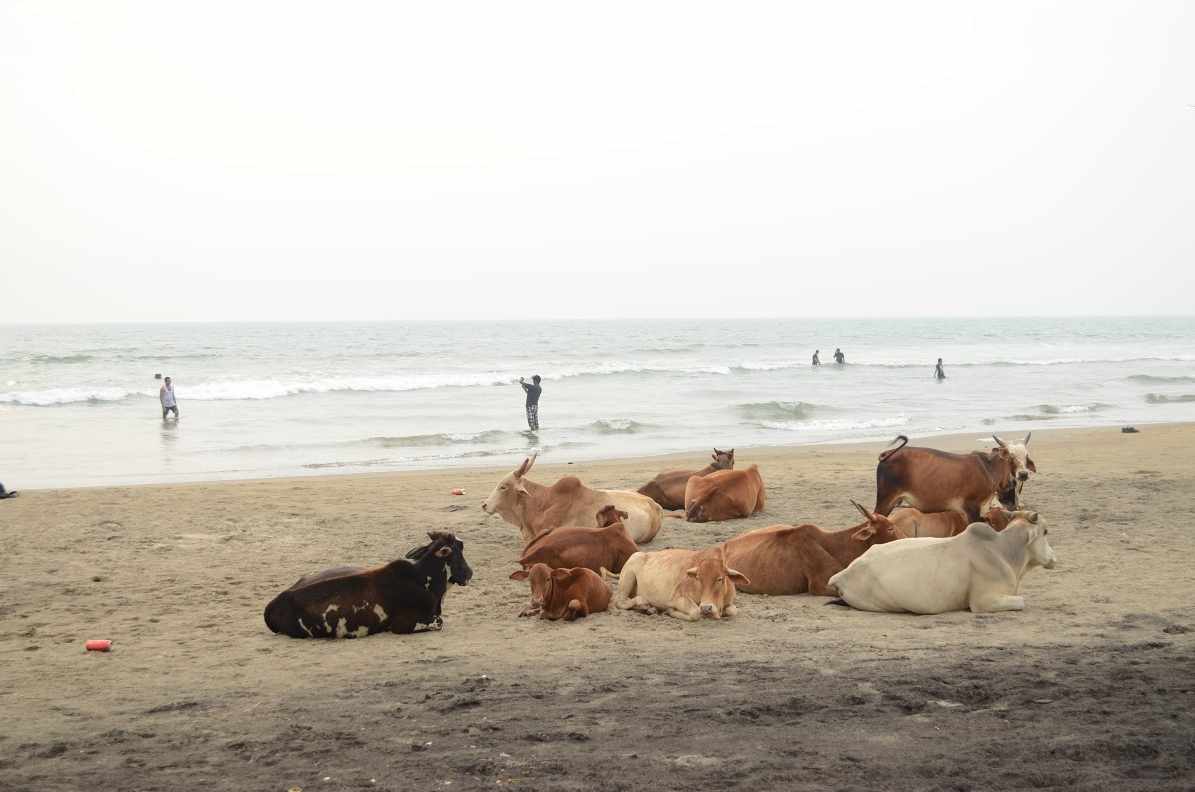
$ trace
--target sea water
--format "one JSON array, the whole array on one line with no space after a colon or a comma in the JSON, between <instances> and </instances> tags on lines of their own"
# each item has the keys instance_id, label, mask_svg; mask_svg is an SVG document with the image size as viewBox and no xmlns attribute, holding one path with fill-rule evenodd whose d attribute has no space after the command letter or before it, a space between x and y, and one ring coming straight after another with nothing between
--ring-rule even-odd
<instances>
[{"instance_id":1,"label":"sea water","mask_svg":"<svg viewBox=\"0 0 1195 792\"><path fill-rule=\"evenodd\" d=\"M1036 428L1195 420L1195 318L1156 318L597 321L0 325L0 481L10 488L104 485L479 465L511 465L533 451L554 462L692 450L695 466L716 448L804 444L963 432L1019 437ZM539 433L527 433L520 377L543 376ZM158 373L173 377L182 419L161 420ZM939 383L932 372L940 356L948 378ZM846 354L845 366L832 363L836 346ZM816 348L824 365L809 365Z\"/></svg>"}]
</instances>

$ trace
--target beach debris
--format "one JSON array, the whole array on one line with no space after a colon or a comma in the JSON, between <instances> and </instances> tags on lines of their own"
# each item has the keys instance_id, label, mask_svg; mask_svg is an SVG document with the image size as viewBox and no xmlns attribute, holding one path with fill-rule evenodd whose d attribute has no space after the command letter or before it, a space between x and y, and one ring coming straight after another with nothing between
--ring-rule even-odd
<instances>
[{"instance_id":1,"label":"beach debris","mask_svg":"<svg viewBox=\"0 0 1195 792\"><path fill-rule=\"evenodd\" d=\"M466 494L466 492L464 489L456 488L451 490L451 494L455 496L462 496Z\"/></svg>"},{"instance_id":2,"label":"beach debris","mask_svg":"<svg viewBox=\"0 0 1195 792\"><path fill-rule=\"evenodd\" d=\"M1121 428L1121 432L1126 434L1131 433L1139 433L1139 431L1136 427L1132 426L1125 426Z\"/></svg>"},{"instance_id":3,"label":"beach debris","mask_svg":"<svg viewBox=\"0 0 1195 792\"><path fill-rule=\"evenodd\" d=\"M106 652L111 649L112 641L107 639L92 639L85 642L85 650L90 651Z\"/></svg>"},{"instance_id":4,"label":"beach debris","mask_svg":"<svg viewBox=\"0 0 1195 792\"><path fill-rule=\"evenodd\" d=\"M963 707L963 703L947 700L936 700L931 703L933 703L940 707L950 709Z\"/></svg>"},{"instance_id":5,"label":"beach debris","mask_svg":"<svg viewBox=\"0 0 1195 792\"><path fill-rule=\"evenodd\" d=\"M287 792L302 792L302 788L298 786L293 786L289 788L288 788Z\"/></svg>"}]
</instances>

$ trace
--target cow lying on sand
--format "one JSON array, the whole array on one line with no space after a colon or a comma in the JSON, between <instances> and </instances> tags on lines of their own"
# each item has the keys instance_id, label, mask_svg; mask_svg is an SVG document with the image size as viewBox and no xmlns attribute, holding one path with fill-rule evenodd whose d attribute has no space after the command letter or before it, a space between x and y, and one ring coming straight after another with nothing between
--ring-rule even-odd
<instances>
[{"instance_id":1,"label":"cow lying on sand","mask_svg":"<svg viewBox=\"0 0 1195 792\"><path fill-rule=\"evenodd\" d=\"M744 470L729 470L717 471L702 477L691 477L686 484L685 495L685 505L686 519L691 522L718 521L748 517L764 509L766 500L764 484L756 464Z\"/></svg>"},{"instance_id":2,"label":"cow lying on sand","mask_svg":"<svg viewBox=\"0 0 1195 792\"><path fill-rule=\"evenodd\" d=\"M736 570L727 567L720 547L701 551L671 549L648 553L640 552L633 555L624 566L620 577L615 603L620 609L635 609L651 613L662 611L676 618L693 621L703 618L718 619L736 614L735 597L736 584L749 584L749 580Z\"/></svg>"},{"instance_id":3,"label":"cow lying on sand","mask_svg":"<svg viewBox=\"0 0 1195 792\"><path fill-rule=\"evenodd\" d=\"M1048 531L1041 523L1018 517L1002 533L983 523L973 523L961 534L951 538L916 538L874 547L829 581L830 588L847 604L862 610L932 614L969 609L975 613L1023 609L1025 604L1019 590L1023 575L1034 566L1053 568L1056 557L1046 537Z\"/></svg>"},{"instance_id":4,"label":"cow lying on sand","mask_svg":"<svg viewBox=\"0 0 1195 792\"><path fill-rule=\"evenodd\" d=\"M553 569L542 563L537 563L526 569L515 571L509 578L516 580L530 579L531 597L530 604L519 616L539 615L541 619L570 621L607 610L612 595L605 581L597 574L587 568Z\"/></svg>"},{"instance_id":5,"label":"cow lying on sand","mask_svg":"<svg viewBox=\"0 0 1195 792\"><path fill-rule=\"evenodd\" d=\"M895 440L899 445L880 454L876 470L877 492L875 511L887 516L902 498L911 506L924 512L963 511L970 522L978 521L983 506L996 497L1009 509L1017 508L1016 481L1024 482L1036 468L1027 451L1028 436L1023 444L1011 446L993 435L997 446L987 453L954 454L933 449L907 446L908 436L900 435Z\"/></svg>"},{"instance_id":6,"label":"cow lying on sand","mask_svg":"<svg viewBox=\"0 0 1195 792\"><path fill-rule=\"evenodd\" d=\"M626 561L639 549L627 533L624 523L628 513L607 505L597 513L598 528L562 527L538 536L527 545L518 563L526 569L538 563L546 564L549 568L564 568L583 567L600 574L603 568L613 573L620 572Z\"/></svg>"},{"instance_id":7,"label":"cow lying on sand","mask_svg":"<svg viewBox=\"0 0 1195 792\"><path fill-rule=\"evenodd\" d=\"M747 532L732 538L723 544L726 564L743 573L749 580L738 586L745 593L776 595L810 594L825 595L829 593L828 580L873 546L905 537L886 516L871 513L855 502L865 519L865 523L832 533L813 525L776 525Z\"/></svg>"},{"instance_id":8,"label":"cow lying on sand","mask_svg":"<svg viewBox=\"0 0 1195 792\"><path fill-rule=\"evenodd\" d=\"M699 470L677 470L660 473L650 482L640 488L637 492L651 498L666 510L676 510L684 508L686 484L691 477L696 476L703 477L716 471L734 469L734 448L723 452L714 447L711 464Z\"/></svg>"},{"instance_id":9,"label":"cow lying on sand","mask_svg":"<svg viewBox=\"0 0 1195 792\"><path fill-rule=\"evenodd\" d=\"M660 530L663 514L659 505L646 496L626 490L596 490L588 488L575 477L565 477L550 486L537 483L525 477L537 458L531 455L514 471L500 481L481 508L488 514L500 514L503 519L519 528L525 545L540 534L564 526L592 525L593 515L605 506L614 506L628 515L624 522L632 540L639 544L649 543Z\"/></svg>"},{"instance_id":10,"label":"cow lying on sand","mask_svg":"<svg viewBox=\"0 0 1195 792\"><path fill-rule=\"evenodd\" d=\"M906 536L910 538L929 537L946 538L960 534L969 524L966 514L960 511L950 511L926 513L912 507L901 507L895 508L889 516L892 523ZM1027 517L1034 515L1033 523L1036 521L1036 512L1026 511L1009 511L1000 506L994 506L981 518L997 531L1002 531L1016 516Z\"/></svg>"},{"instance_id":11,"label":"cow lying on sand","mask_svg":"<svg viewBox=\"0 0 1195 792\"><path fill-rule=\"evenodd\" d=\"M381 632L412 633L420 623L439 629L442 623L441 604L449 582L465 586L473 574L463 555L463 543L450 533L429 532L431 542L408 552L407 557L376 568L340 567L305 576L272 600L265 608L264 618L269 630L296 638L354 638Z\"/></svg>"}]
</instances>

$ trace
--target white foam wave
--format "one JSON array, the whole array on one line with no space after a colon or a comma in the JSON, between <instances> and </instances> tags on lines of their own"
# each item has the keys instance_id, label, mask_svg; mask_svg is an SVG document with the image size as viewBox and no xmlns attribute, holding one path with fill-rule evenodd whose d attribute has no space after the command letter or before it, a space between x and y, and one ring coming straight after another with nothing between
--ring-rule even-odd
<instances>
[{"instance_id":1,"label":"white foam wave","mask_svg":"<svg viewBox=\"0 0 1195 792\"><path fill-rule=\"evenodd\" d=\"M854 431L907 425L909 421L908 416L893 416L885 418L865 419L852 419L848 418L834 419L818 419L802 421L762 421L758 425L764 428L784 431L808 433L835 432Z\"/></svg>"},{"instance_id":2,"label":"white foam wave","mask_svg":"<svg viewBox=\"0 0 1195 792\"><path fill-rule=\"evenodd\" d=\"M0 403L31 406L52 406L71 403L102 402L114 402L137 395L136 392L116 387L83 387L56 388L33 391L19 391L0 393Z\"/></svg>"}]
</instances>

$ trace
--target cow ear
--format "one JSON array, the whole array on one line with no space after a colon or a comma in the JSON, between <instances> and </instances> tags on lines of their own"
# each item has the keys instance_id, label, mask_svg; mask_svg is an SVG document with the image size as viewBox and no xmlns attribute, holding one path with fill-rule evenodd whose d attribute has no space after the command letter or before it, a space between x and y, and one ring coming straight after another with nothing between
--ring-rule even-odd
<instances>
[{"instance_id":1,"label":"cow ear","mask_svg":"<svg viewBox=\"0 0 1195 792\"><path fill-rule=\"evenodd\" d=\"M692 567L687 569L685 573L688 577L692 578L696 578L698 574L698 567Z\"/></svg>"},{"instance_id":2,"label":"cow ear","mask_svg":"<svg viewBox=\"0 0 1195 792\"><path fill-rule=\"evenodd\" d=\"M875 527L869 524L852 534L851 538L857 541L866 541L874 536L876 531Z\"/></svg>"},{"instance_id":3,"label":"cow ear","mask_svg":"<svg viewBox=\"0 0 1195 792\"><path fill-rule=\"evenodd\" d=\"M1035 511L1030 511L1027 516L1028 521L1033 524L1037 524L1039 520L1039 514Z\"/></svg>"},{"instance_id":4,"label":"cow ear","mask_svg":"<svg viewBox=\"0 0 1195 792\"><path fill-rule=\"evenodd\" d=\"M513 580L524 580L528 578L529 574L526 569L522 569L514 571L510 574L509 578Z\"/></svg>"},{"instance_id":5,"label":"cow ear","mask_svg":"<svg viewBox=\"0 0 1195 792\"><path fill-rule=\"evenodd\" d=\"M1026 464L1029 471L1036 473L1037 471L1036 466L1034 462L1030 457L1026 457Z\"/></svg>"},{"instance_id":6,"label":"cow ear","mask_svg":"<svg viewBox=\"0 0 1195 792\"><path fill-rule=\"evenodd\" d=\"M726 576L730 578L736 585L750 585L750 580L746 576L736 570L727 568L726 572Z\"/></svg>"}]
</instances>

